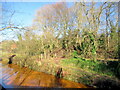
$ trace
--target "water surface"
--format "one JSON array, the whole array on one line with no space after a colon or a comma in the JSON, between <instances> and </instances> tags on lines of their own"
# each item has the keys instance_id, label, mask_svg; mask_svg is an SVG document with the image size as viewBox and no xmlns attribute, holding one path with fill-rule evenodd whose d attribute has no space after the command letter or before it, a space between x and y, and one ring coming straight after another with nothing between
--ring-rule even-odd
<instances>
[{"instance_id":1,"label":"water surface","mask_svg":"<svg viewBox=\"0 0 120 90\"><path fill-rule=\"evenodd\" d=\"M29 87L29 88L36 87L41 88L39 87L43 88L41 87L57 88L86 88L88 87L82 84L78 83L63 79L59 79L57 78L53 75L47 74L42 72L38 72L25 67L21 68L18 65L12 64L9 65L4 63L0 62L0 71L2 74L0 78L0 83L3 87L8 88L14 88Z\"/></svg>"}]
</instances>

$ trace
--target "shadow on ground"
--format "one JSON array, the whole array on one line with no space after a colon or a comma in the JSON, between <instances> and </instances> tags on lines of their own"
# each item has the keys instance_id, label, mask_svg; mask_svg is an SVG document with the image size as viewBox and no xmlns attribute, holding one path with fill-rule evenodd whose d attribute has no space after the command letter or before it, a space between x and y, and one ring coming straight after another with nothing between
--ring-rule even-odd
<instances>
[{"instance_id":1,"label":"shadow on ground","mask_svg":"<svg viewBox=\"0 0 120 90\"><path fill-rule=\"evenodd\" d=\"M94 67L95 71L99 72L104 73L112 72L113 76L111 77L108 75L100 75L98 74L90 75L86 73L83 77L78 78L78 82L86 84L89 86L95 87L98 88L120 88L120 62L118 61L109 61L105 62L103 61L99 61L102 63L99 63L97 67Z\"/></svg>"},{"instance_id":2,"label":"shadow on ground","mask_svg":"<svg viewBox=\"0 0 120 90\"><path fill-rule=\"evenodd\" d=\"M113 80L109 78L105 77L102 77L98 78L93 81L93 85L97 87L98 88L120 88L120 82L116 80Z\"/></svg>"}]
</instances>

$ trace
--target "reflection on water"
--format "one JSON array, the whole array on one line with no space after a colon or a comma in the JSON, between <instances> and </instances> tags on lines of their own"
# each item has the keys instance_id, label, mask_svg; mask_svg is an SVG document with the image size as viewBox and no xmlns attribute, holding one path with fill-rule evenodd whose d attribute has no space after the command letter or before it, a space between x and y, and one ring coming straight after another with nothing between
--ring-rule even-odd
<instances>
[{"instance_id":1,"label":"reflection on water","mask_svg":"<svg viewBox=\"0 0 120 90\"><path fill-rule=\"evenodd\" d=\"M3 78L2 76L2 83L5 84L5 87L9 87L7 86L14 87L46 87L61 88L88 88L85 85L78 83L62 79L59 79L52 75L51 75L41 72L34 71L29 69L25 67L21 68L19 66L12 64L8 65L3 65L2 68L3 69L2 74Z\"/></svg>"},{"instance_id":2,"label":"reflection on water","mask_svg":"<svg viewBox=\"0 0 120 90\"><path fill-rule=\"evenodd\" d=\"M55 87L59 87L58 88L62 87L62 82L61 84L60 79L56 78L55 79Z\"/></svg>"}]
</instances>

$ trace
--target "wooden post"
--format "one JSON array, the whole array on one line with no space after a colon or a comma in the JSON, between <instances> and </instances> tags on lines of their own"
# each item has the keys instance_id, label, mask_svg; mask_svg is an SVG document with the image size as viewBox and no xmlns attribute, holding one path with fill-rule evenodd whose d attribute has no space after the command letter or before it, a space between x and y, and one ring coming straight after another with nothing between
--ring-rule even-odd
<instances>
[{"instance_id":1,"label":"wooden post","mask_svg":"<svg viewBox=\"0 0 120 90\"><path fill-rule=\"evenodd\" d=\"M62 68L59 68L55 76L58 78L62 78L63 77Z\"/></svg>"},{"instance_id":2,"label":"wooden post","mask_svg":"<svg viewBox=\"0 0 120 90\"><path fill-rule=\"evenodd\" d=\"M9 57L9 61L8 64L12 64L13 57L17 55L13 55Z\"/></svg>"}]
</instances>

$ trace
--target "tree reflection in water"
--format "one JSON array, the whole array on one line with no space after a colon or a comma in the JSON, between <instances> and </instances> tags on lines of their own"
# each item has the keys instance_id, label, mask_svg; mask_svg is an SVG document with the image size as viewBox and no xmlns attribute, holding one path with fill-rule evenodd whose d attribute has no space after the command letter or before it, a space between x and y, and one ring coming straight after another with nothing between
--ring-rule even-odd
<instances>
[{"instance_id":1,"label":"tree reflection in water","mask_svg":"<svg viewBox=\"0 0 120 90\"><path fill-rule=\"evenodd\" d=\"M58 88L87 88L86 86L79 83L74 82L67 80L65 80L61 78L56 77L52 75L41 72L38 72L25 67L22 67L22 68L18 66L13 64L8 64L10 65L6 65L1 68L6 70L5 71L3 74L4 75L5 73L5 77L3 77L3 84L5 84L7 88L8 86L12 87L16 87L14 88L19 87L41 87L39 88L43 87Z\"/></svg>"}]
</instances>

